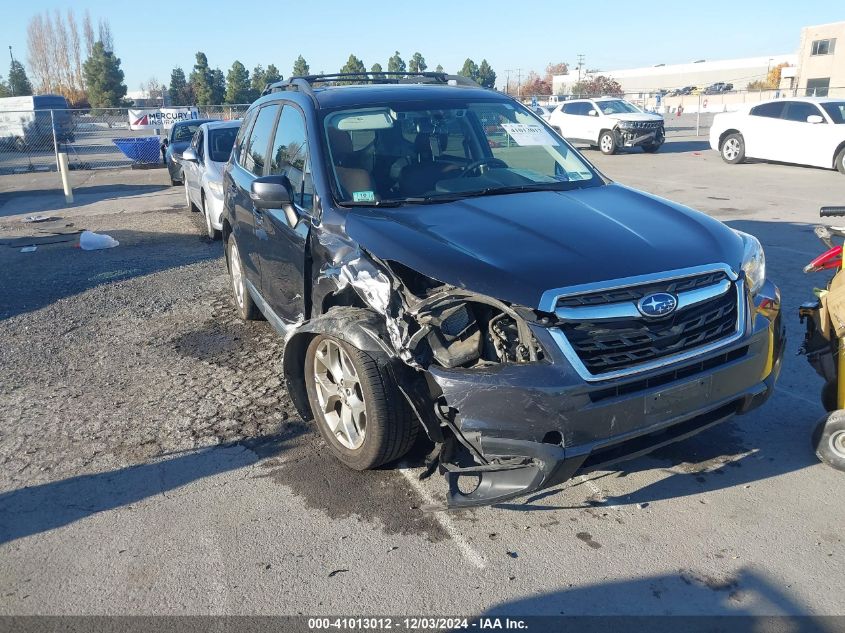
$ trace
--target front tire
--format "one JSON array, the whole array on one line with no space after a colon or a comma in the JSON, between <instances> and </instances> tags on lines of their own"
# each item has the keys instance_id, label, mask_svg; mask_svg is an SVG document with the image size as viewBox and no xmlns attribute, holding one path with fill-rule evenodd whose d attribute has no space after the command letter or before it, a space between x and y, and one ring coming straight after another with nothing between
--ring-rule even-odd
<instances>
[{"instance_id":1,"label":"front tire","mask_svg":"<svg viewBox=\"0 0 845 633\"><path fill-rule=\"evenodd\" d=\"M845 174L845 148L843 148L838 154L835 160L835 166L841 174Z\"/></svg>"},{"instance_id":2,"label":"front tire","mask_svg":"<svg viewBox=\"0 0 845 633\"><path fill-rule=\"evenodd\" d=\"M311 341L306 352L304 369L306 389L313 414L322 435L333 454L345 465L355 470L368 470L398 459L407 453L417 438L418 426L387 365L344 341L328 335L319 334Z\"/></svg>"},{"instance_id":3,"label":"front tire","mask_svg":"<svg viewBox=\"0 0 845 633\"><path fill-rule=\"evenodd\" d=\"M246 284L246 277L245 272L237 245L235 240L234 235L230 235L227 245L227 255L230 277L232 284L235 306L241 319L248 321L259 320L261 316L260 311L253 301Z\"/></svg>"},{"instance_id":4,"label":"front tire","mask_svg":"<svg viewBox=\"0 0 845 633\"><path fill-rule=\"evenodd\" d=\"M814 431L812 443L817 456L822 462L840 471L845 471L845 410L837 410L822 418Z\"/></svg>"},{"instance_id":5,"label":"front tire","mask_svg":"<svg viewBox=\"0 0 845 633\"><path fill-rule=\"evenodd\" d=\"M737 164L742 163L745 159L745 150L744 139L742 135L738 133L732 133L725 138L721 145L720 152L723 160L729 164Z\"/></svg>"},{"instance_id":6,"label":"front tire","mask_svg":"<svg viewBox=\"0 0 845 633\"><path fill-rule=\"evenodd\" d=\"M611 155L615 154L618 148L614 132L606 130L601 133L598 146L601 152L606 155Z\"/></svg>"}]
</instances>

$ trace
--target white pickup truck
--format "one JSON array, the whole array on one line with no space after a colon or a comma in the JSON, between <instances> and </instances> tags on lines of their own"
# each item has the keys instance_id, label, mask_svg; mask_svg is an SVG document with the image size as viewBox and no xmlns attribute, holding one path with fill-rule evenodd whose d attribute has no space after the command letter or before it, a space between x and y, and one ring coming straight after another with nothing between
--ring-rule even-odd
<instances>
[{"instance_id":1,"label":"white pickup truck","mask_svg":"<svg viewBox=\"0 0 845 633\"><path fill-rule=\"evenodd\" d=\"M549 124L557 129L569 141L597 146L604 154L614 154L621 148L640 146L646 152L656 152L665 141L664 120L660 115L645 112L633 104L620 98L612 97L570 100L559 105L550 115Z\"/></svg>"}]
</instances>

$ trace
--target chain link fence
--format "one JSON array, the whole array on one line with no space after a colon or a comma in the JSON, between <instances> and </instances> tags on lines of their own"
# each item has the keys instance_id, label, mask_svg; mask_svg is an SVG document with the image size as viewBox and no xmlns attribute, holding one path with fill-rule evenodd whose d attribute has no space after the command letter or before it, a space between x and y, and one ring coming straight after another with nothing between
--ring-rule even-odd
<instances>
[{"instance_id":1,"label":"chain link fence","mask_svg":"<svg viewBox=\"0 0 845 633\"><path fill-rule=\"evenodd\" d=\"M67 153L69 169L74 170L108 169L157 166L162 164L162 155L158 149L161 138L169 133L169 129L130 129L130 117L128 108L117 109L71 110L0 111L0 175L45 171L57 171L57 156L59 152ZM227 120L241 118L248 108L249 104L214 106L197 106L199 118Z\"/></svg>"}]
</instances>

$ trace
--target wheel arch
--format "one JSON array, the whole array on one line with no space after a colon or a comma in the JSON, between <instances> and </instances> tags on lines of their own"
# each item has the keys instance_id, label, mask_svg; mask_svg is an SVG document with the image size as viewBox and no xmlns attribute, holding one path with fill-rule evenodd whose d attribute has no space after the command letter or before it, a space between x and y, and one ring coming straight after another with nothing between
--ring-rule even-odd
<instances>
[{"instance_id":1,"label":"wheel arch","mask_svg":"<svg viewBox=\"0 0 845 633\"><path fill-rule=\"evenodd\" d=\"M387 334L383 317L368 309L348 306L335 306L323 314L302 324L286 339L283 356L283 374L288 392L297 411L303 420L312 420L313 416L306 391L304 371L306 351L313 338L321 334L329 335L346 342L363 351L375 356L379 356L388 364L394 355L387 342Z\"/></svg>"},{"instance_id":2,"label":"wheel arch","mask_svg":"<svg viewBox=\"0 0 845 633\"><path fill-rule=\"evenodd\" d=\"M834 169L837 168L836 161L837 158L841 152L845 151L845 141L843 141L836 148L833 153L832 165Z\"/></svg>"}]
</instances>

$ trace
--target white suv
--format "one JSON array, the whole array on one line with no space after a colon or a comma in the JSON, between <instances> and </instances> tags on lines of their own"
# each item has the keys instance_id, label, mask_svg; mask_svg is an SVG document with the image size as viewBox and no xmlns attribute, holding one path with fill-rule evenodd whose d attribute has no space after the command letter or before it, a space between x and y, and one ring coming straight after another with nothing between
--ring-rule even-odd
<instances>
[{"instance_id":1,"label":"white suv","mask_svg":"<svg viewBox=\"0 0 845 633\"><path fill-rule=\"evenodd\" d=\"M656 152L665 141L664 122L660 115L644 112L633 104L622 99L613 97L602 97L593 99L581 99L568 101L555 108L549 119L549 123L554 127L569 141L597 146L604 154L614 154L619 148L641 146L645 152Z\"/></svg>"}]
</instances>

